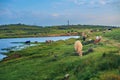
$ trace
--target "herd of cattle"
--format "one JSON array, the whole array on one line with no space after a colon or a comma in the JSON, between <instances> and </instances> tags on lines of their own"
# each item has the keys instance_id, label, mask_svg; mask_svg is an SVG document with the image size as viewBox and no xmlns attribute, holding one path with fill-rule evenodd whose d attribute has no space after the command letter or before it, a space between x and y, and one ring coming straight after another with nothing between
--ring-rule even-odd
<instances>
[{"instance_id":1,"label":"herd of cattle","mask_svg":"<svg viewBox=\"0 0 120 80\"><path fill-rule=\"evenodd\" d=\"M81 36L82 40L80 41L81 40L77 40L74 44L74 48L76 52L79 56L82 56L83 54L83 50L82 52L83 46L83 42L85 42L88 37L88 34L90 34L94 32L95 31L89 31L87 34L84 32L81 33ZM102 36L97 36L93 39L88 39L88 41L94 43L92 44L96 44L100 42L102 38ZM46 40L45 43L48 44L52 43L54 41L52 40ZM31 43L30 39L29 41L26 41L25 44L30 44ZM113 29L108 29L108 31L111 31ZM103 31L104 34L106 31ZM37 43L37 41L34 42ZM81 43L81 41L82 41L82 42Z\"/></svg>"},{"instance_id":2,"label":"herd of cattle","mask_svg":"<svg viewBox=\"0 0 120 80\"><path fill-rule=\"evenodd\" d=\"M83 46L83 44L81 43L85 42L88 37L88 35L93 33L95 31L91 30L87 33L89 34L87 34L84 32L81 33L82 41L84 42L82 42L79 40L76 41L74 45L74 48L76 52L79 56L82 56L83 54L83 50L82 52ZM92 42L93 44L97 44L101 41L102 37L103 36L97 36L93 39L89 39L88 42ZM112 31L112 28L110 28L108 29L104 31L103 32L104 35L106 32ZM98 31L99 31L99 30L98 29Z\"/></svg>"}]
</instances>

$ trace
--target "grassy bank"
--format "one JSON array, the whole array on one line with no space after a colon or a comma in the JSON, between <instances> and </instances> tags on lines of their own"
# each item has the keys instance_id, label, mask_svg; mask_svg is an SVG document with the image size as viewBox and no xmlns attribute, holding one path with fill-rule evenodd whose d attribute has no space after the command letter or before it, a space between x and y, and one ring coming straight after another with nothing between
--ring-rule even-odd
<instances>
[{"instance_id":1,"label":"grassy bank","mask_svg":"<svg viewBox=\"0 0 120 80\"><path fill-rule=\"evenodd\" d=\"M10 53L9 56L16 54L20 55L20 56L16 58L14 57L6 59L0 62L0 80L65 80L63 79L66 74L68 74L70 75L69 80L120 80L120 54L119 41L119 37L114 38L115 36L119 36L118 32L120 31L119 29L114 29L113 31L109 32L108 32L104 34L100 31L101 32L95 32L90 35L88 39L90 38L94 38L96 34L97 35L102 35L103 37L101 42L95 45L96 44L91 43L83 42L83 48L84 56L82 57L75 55L74 46L74 42L78 39L69 39L64 41L62 40L54 42L50 44L43 43L39 43L37 46L33 46L19 51L13 52ZM92 52L88 50L92 48ZM112 33L116 33L117 31L117 35Z\"/></svg>"}]
</instances>

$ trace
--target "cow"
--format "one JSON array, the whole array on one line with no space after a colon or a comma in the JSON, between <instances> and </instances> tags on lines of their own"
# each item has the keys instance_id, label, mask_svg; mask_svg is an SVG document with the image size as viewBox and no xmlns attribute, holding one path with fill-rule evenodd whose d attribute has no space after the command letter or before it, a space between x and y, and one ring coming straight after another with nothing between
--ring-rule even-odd
<instances>
[{"instance_id":1,"label":"cow","mask_svg":"<svg viewBox=\"0 0 120 80\"><path fill-rule=\"evenodd\" d=\"M30 39L29 41L26 41L25 44L30 44L31 43Z\"/></svg>"},{"instance_id":2,"label":"cow","mask_svg":"<svg viewBox=\"0 0 120 80\"><path fill-rule=\"evenodd\" d=\"M82 50L83 46L81 42L78 40L77 40L74 45L75 50L78 55L81 56L82 56Z\"/></svg>"},{"instance_id":3,"label":"cow","mask_svg":"<svg viewBox=\"0 0 120 80\"><path fill-rule=\"evenodd\" d=\"M54 42L51 40L46 40L47 45L48 44Z\"/></svg>"},{"instance_id":4,"label":"cow","mask_svg":"<svg viewBox=\"0 0 120 80\"><path fill-rule=\"evenodd\" d=\"M94 44L96 44L100 42L102 38L101 36L96 36L96 39L94 40Z\"/></svg>"}]
</instances>

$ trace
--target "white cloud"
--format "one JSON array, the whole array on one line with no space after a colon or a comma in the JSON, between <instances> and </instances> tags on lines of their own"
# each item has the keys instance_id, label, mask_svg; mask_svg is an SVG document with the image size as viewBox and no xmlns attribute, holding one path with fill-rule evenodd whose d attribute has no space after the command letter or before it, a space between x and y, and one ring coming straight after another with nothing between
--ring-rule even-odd
<instances>
[{"instance_id":1,"label":"white cloud","mask_svg":"<svg viewBox=\"0 0 120 80\"><path fill-rule=\"evenodd\" d=\"M104 0L99 0L99 3L102 5L106 5L108 3Z\"/></svg>"},{"instance_id":2,"label":"white cloud","mask_svg":"<svg viewBox=\"0 0 120 80\"><path fill-rule=\"evenodd\" d=\"M61 16L57 13L53 13L52 16L54 17L58 17Z\"/></svg>"},{"instance_id":3,"label":"white cloud","mask_svg":"<svg viewBox=\"0 0 120 80\"><path fill-rule=\"evenodd\" d=\"M73 0L75 4L80 5L82 5L86 3L84 0Z\"/></svg>"},{"instance_id":4,"label":"white cloud","mask_svg":"<svg viewBox=\"0 0 120 80\"><path fill-rule=\"evenodd\" d=\"M113 1L111 0L68 0L71 1L75 4L78 5L106 5L111 2Z\"/></svg>"}]
</instances>

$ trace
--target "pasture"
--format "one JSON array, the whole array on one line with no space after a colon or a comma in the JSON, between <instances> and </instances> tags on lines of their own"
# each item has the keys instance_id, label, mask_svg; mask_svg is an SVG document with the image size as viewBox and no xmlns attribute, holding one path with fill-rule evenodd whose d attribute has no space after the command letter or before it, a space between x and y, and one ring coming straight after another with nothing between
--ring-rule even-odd
<instances>
[{"instance_id":1,"label":"pasture","mask_svg":"<svg viewBox=\"0 0 120 80\"><path fill-rule=\"evenodd\" d=\"M118 28L119 29L114 29L110 32L105 32L107 33L103 34L102 31L94 32L91 34L89 36L86 41L86 42L82 41L83 40L81 38L75 39L72 38L64 41L65 40L60 40L49 44L43 43L36 43L39 45L35 46L32 46L28 48L18 51L13 52L6 54L9 56L16 54L18 54L21 56L16 58L12 58L4 59L4 60L0 62L0 80L65 80L63 79L66 74L69 74L69 80L120 80L120 42L119 44L120 38L120 29ZM81 40L83 44L83 55L82 57L75 55L74 44L74 42L77 40ZM90 39L94 39L96 35L100 35L102 36L102 40L97 44L92 43L88 43L87 40ZM90 51L90 48L92 48L92 51Z\"/></svg>"}]
</instances>

